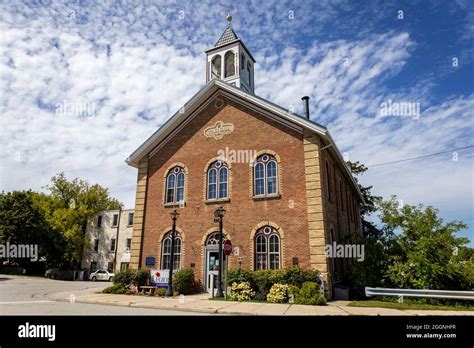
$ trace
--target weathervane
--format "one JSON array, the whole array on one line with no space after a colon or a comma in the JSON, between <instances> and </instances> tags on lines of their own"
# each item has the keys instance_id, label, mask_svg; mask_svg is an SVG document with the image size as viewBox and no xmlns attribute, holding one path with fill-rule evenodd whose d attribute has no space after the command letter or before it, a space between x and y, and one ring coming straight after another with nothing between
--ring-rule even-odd
<instances>
[{"instance_id":1,"label":"weathervane","mask_svg":"<svg viewBox=\"0 0 474 348\"><path fill-rule=\"evenodd\" d=\"M227 14L226 19L228 22L228 26L231 26L231 23L233 18L231 14L231 11L235 11L234 10L230 4L230 1L227 1L227 4L223 4L219 3L219 5L224 7L227 8Z\"/></svg>"}]
</instances>

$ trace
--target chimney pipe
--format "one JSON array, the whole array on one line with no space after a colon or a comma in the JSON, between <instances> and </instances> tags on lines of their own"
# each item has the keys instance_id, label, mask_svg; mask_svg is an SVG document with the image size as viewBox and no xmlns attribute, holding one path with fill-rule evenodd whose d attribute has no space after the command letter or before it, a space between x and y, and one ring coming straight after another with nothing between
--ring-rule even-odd
<instances>
[{"instance_id":1,"label":"chimney pipe","mask_svg":"<svg viewBox=\"0 0 474 348\"><path fill-rule=\"evenodd\" d=\"M309 97L307 96L305 96L301 98L303 100L304 110L304 117L309 120L310 119L309 110Z\"/></svg>"}]
</instances>

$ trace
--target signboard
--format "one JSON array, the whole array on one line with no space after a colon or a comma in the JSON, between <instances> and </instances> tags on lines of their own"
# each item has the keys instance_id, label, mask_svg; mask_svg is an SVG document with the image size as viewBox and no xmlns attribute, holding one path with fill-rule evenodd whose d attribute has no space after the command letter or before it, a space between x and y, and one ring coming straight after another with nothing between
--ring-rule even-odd
<instances>
[{"instance_id":1,"label":"signboard","mask_svg":"<svg viewBox=\"0 0 474 348\"><path fill-rule=\"evenodd\" d=\"M169 277L169 270L160 270L154 269L156 270L150 270L150 285L155 286L161 287L165 287L168 285Z\"/></svg>"},{"instance_id":2,"label":"signboard","mask_svg":"<svg viewBox=\"0 0 474 348\"><path fill-rule=\"evenodd\" d=\"M146 267L151 267L155 266L155 257L149 256L147 257L146 258Z\"/></svg>"},{"instance_id":3,"label":"signboard","mask_svg":"<svg viewBox=\"0 0 474 348\"><path fill-rule=\"evenodd\" d=\"M214 126L206 128L204 131L204 135L209 138L211 137L217 140L222 139L224 135L229 134L234 131L234 125L231 123L225 123L222 121L217 121Z\"/></svg>"},{"instance_id":4,"label":"signboard","mask_svg":"<svg viewBox=\"0 0 474 348\"><path fill-rule=\"evenodd\" d=\"M232 244L230 240L226 240L224 243L223 247L225 255L228 256L231 254L233 249L232 248Z\"/></svg>"}]
</instances>

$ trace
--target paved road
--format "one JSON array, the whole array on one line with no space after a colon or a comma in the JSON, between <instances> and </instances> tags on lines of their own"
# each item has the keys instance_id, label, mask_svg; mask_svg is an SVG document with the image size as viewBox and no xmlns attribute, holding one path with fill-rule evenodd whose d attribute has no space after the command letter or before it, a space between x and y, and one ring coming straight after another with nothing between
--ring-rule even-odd
<instances>
[{"instance_id":1,"label":"paved road","mask_svg":"<svg viewBox=\"0 0 474 348\"><path fill-rule=\"evenodd\" d=\"M134 308L108 305L77 303L72 303L52 301L44 298L44 294L66 291L70 291L74 295L74 291L92 288L100 290L110 285L108 282L100 282L62 281L31 277L0 275L0 315L203 315L201 313L156 309Z\"/></svg>"}]
</instances>

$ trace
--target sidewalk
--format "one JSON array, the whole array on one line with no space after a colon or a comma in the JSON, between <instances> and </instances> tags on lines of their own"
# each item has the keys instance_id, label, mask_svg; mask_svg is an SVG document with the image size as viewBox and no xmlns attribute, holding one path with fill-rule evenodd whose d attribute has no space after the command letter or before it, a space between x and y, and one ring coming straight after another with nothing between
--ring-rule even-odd
<instances>
[{"instance_id":1,"label":"sidewalk","mask_svg":"<svg viewBox=\"0 0 474 348\"><path fill-rule=\"evenodd\" d=\"M60 292L40 295L43 298L56 301L102 304L157 309L164 309L190 311L212 314L237 315L302 315L345 316L349 315L380 316L444 315L449 316L474 315L474 312L464 311L420 310L402 310L382 308L348 307L348 301L337 301L329 302L327 306L318 306L287 304L280 304L245 302L209 300L210 294L202 294L179 297L167 298L153 297L145 295L123 295L103 294L94 289L86 289L73 292Z\"/></svg>"}]
</instances>

